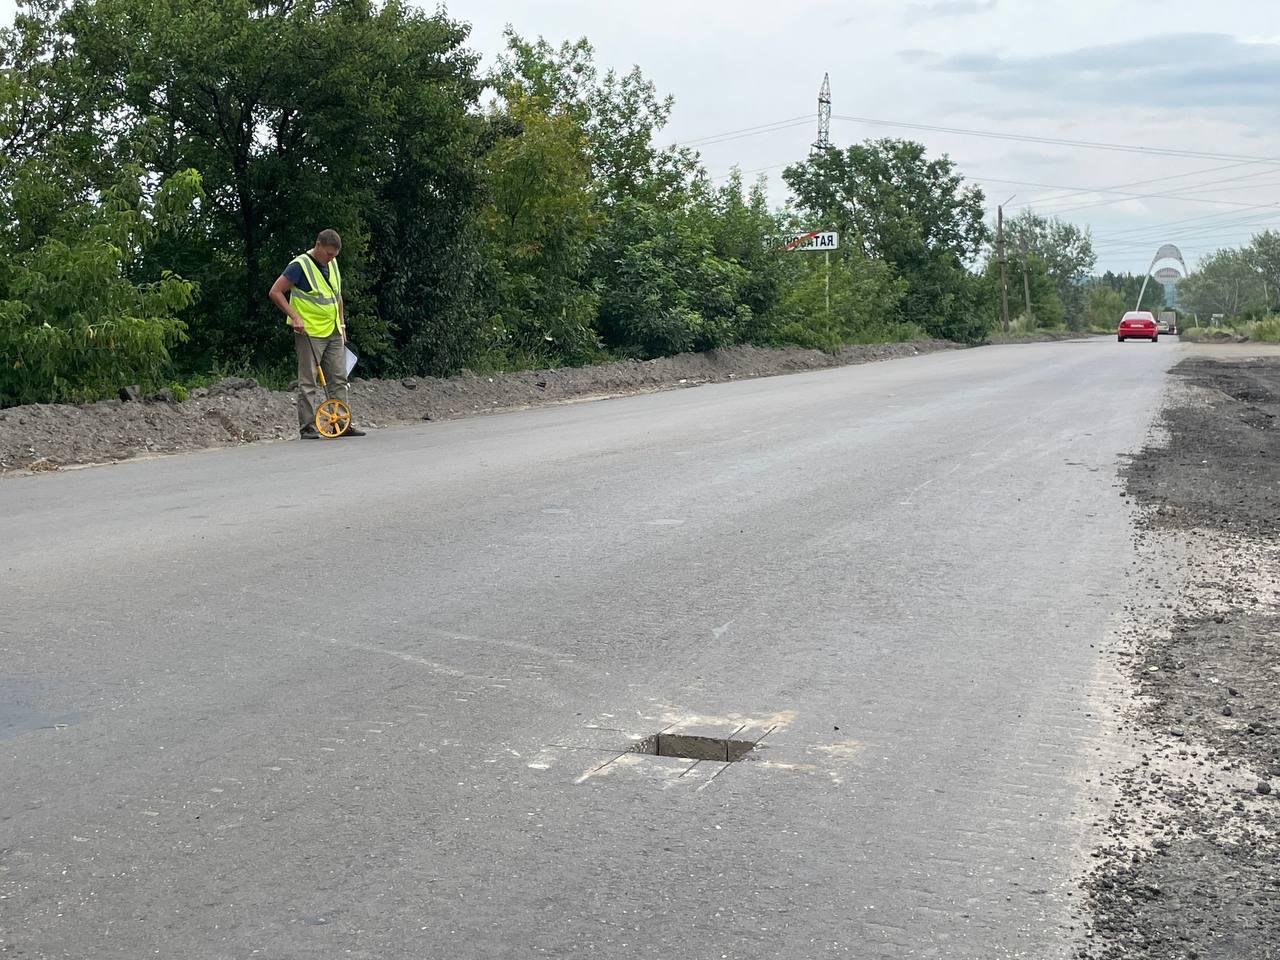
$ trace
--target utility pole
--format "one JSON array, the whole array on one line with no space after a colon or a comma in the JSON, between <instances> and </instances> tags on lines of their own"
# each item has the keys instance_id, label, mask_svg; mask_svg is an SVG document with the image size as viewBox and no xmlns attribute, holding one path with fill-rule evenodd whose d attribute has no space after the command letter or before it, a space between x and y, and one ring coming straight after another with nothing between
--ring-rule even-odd
<instances>
[{"instance_id":1,"label":"utility pole","mask_svg":"<svg viewBox=\"0 0 1280 960\"><path fill-rule=\"evenodd\" d=\"M1024 283L1025 315L1029 325L1032 317L1032 309L1028 273L1028 255L1025 246L1022 249L1022 270Z\"/></svg>"},{"instance_id":2,"label":"utility pole","mask_svg":"<svg viewBox=\"0 0 1280 960\"><path fill-rule=\"evenodd\" d=\"M830 311L830 251L824 251L825 261L825 303L826 313L829 317Z\"/></svg>"},{"instance_id":3,"label":"utility pole","mask_svg":"<svg viewBox=\"0 0 1280 960\"><path fill-rule=\"evenodd\" d=\"M1007 262L1004 239L1003 222L1003 204L998 208L997 233L997 249L1000 272L1002 316L1002 331L1007 334L1010 330L1008 300Z\"/></svg>"}]
</instances>

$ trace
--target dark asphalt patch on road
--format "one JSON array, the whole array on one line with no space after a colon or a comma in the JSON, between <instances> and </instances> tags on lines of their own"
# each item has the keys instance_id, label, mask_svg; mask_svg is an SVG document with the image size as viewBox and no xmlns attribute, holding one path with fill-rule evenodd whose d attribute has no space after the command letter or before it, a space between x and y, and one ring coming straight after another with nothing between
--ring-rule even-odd
<instances>
[{"instance_id":1,"label":"dark asphalt patch on road","mask_svg":"<svg viewBox=\"0 0 1280 960\"><path fill-rule=\"evenodd\" d=\"M1182 362L1172 372L1192 388L1164 414L1168 442L1147 447L1126 469L1127 492L1149 511L1139 542L1146 547L1169 536L1188 546L1185 591L1159 599L1171 609L1162 629L1138 612L1128 628L1129 649L1123 652L1136 694L1131 714L1144 748L1142 760L1119 775L1120 797L1107 828L1109 842L1093 852L1098 865L1086 882L1092 914L1092 938L1078 956L1095 960L1198 958L1206 960L1280 957L1280 805L1272 788L1280 785L1280 618L1273 611L1280 546L1280 362L1274 359L1221 362L1198 358Z\"/></svg>"}]
</instances>

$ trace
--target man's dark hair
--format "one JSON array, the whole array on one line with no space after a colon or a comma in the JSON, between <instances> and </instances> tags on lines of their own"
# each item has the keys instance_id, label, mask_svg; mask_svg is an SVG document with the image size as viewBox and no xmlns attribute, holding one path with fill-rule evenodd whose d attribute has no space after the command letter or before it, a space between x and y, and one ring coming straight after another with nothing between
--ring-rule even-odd
<instances>
[{"instance_id":1,"label":"man's dark hair","mask_svg":"<svg viewBox=\"0 0 1280 960\"><path fill-rule=\"evenodd\" d=\"M336 230L332 229L324 229L317 235L316 244L319 246L323 246L337 250L341 250L342 242L340 236Z\"/></svg>"}]
</instances>

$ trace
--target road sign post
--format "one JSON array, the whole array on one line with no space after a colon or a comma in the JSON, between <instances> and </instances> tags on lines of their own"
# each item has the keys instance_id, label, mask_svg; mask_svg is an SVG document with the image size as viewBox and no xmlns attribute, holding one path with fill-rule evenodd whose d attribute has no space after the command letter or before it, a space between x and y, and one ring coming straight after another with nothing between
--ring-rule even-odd
<instances>
[{"instance_id":1,"label":"road sign post","mask_svg":"<svg viewBox=\"0 0 1280 960\"><path fill-rule=\"evenodd\" d=\"M783 249L788 251L811 252L819 251L824 253L825 265L825 313L830 314L830 252L839 249L839 234L835 231L808 231L808 232L793 234L783 239Z\"/></svg>"},{"instance_id":2,"label":"road sign post","mask_svg":"<svg viewBox=\"0 0 1280 960\"><path fill-rule=\"evenodd\" d=\"M825 262L825 313L830 314L830 251L824 252Z\"/></svg>"}]
</instances>

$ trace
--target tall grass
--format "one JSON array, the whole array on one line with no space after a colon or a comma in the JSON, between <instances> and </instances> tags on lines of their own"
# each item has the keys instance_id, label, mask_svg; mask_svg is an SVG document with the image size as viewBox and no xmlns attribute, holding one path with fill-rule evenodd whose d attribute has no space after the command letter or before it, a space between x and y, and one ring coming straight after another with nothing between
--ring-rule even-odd
<instances>
[{"instance_id":1,"label":"tall grass","mask_svg":"<svg viewBox=\"0 0 1280 960\"><path fill-rule=\"evenodd\" d=\"M1268 318L1244 325L1241 332L1251 340L1263 342L1280 342L1280 316L1273 316Z\"/></svg>"}]
</instances>

